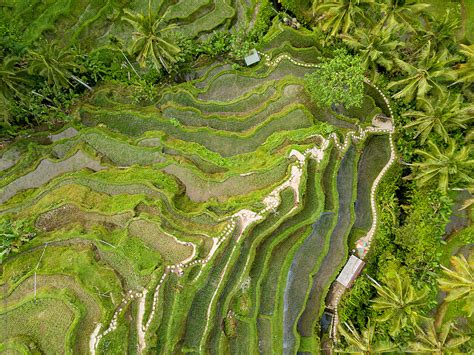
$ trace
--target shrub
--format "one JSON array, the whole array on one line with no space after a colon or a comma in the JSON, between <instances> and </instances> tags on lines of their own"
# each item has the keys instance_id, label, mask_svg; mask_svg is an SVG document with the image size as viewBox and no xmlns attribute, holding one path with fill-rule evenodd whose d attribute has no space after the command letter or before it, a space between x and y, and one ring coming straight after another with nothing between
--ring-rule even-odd
<instances>
[{"instance_id":1,"label":"shrub","mask_svg":"<svg viewBox=\"0 0 474 355\"><path fill-rule=\"evenodd\" d=\"M361 107L364 96L364 88L363 83L364 77L360 57L349 55L344 49L337 49L334 58L325 60L321 63L320 68L305 76L305 88L313 102L322 107L329 107L334 104L343 104L347 110L353 107Z\"/></svg>"}]
</instances>

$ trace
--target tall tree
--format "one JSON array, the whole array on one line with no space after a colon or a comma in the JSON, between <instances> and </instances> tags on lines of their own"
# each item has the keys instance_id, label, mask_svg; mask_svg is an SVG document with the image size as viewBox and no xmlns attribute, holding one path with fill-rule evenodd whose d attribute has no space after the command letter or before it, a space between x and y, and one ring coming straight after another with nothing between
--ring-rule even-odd
<instances>
[{"instance_id":1,"label":"tall tree","mask_svg":"<svg viewBox=\"0 0 474 355\"><path fill-rule=\"evenodd\" d=\"M420 353L426 353L440 355L455 353L459 352L459 346L467 342L470 338L469 336L452 333L453 323L449 322L442 324L439 330L435 328L434 319L429 319L423 328L418 328L416 334L416 339L408 344L407 352Z\"/></svg>"},{"instance_id":2,"label":"tall tree","mask_svg":"<svg viewBox=\"0 0 474 355\"><path fill-rule=\"evenodd\" d=\"M313 16L321 16L320 24L323 31L328 33L329 36L335 36L340 33L345 34L349 33L350 29L354 26L356 19L361 19L368 21L366 15L368 8L374 4L375 0L338 0L327 2L313 1Z\"/></svg>"},{"instance_id":3,"label":"tall tree","mask_svg":"<svg viewBox=\"0 0 474 355\"><path fill-rule=\"evenodd\" d=\"M381 9L383 16L381 23L384 26L391 26L398 24L410 32L415 32L420 25L419 16L431 5L411 0L407 1L403 0L388 0L381 3Z\"/></svg>"},{"instance_id":4,"label":"tall tree","mask_svg":"<svg viewBox=\"0 0 474 355\"><path fill-rule=\"evenodd\" d=\"M48 84L53 85L53 87L56 91L62 88L72 86L71 79L90 89L86 84L73 75L73 70L79 70L79 66L75 61L77 56L71 50L62 48L56 42L47 42L37 51L29 50L29 69L31 73L39 75L47 79Z\"/></svg>"},{"instance_id":5,"label":"tall tree","mask_svg":"<svg viewBox=\"0 0 474 355\"><path fill-rule=\"evenodd\" d=\"M336 352L349 353L362 354L366 355L392 352L396 350L397 346L392 343L388 340L378 338L375 334L375 324L371 324L370 318L368 321L367 327L360 334L351 322L345 322L343 327L338 323L338 329L349 346L342 349L337 349Z\"/></svg>"},{"instance_id":6,"label":"tall tree","mask_svg":"<svg viewBox=\"0 0 474 355\"><path fill-rule=\"evenodd\" d=\"M418 106L423 110L411 110L403 114L403 116L415 118L413 121L404 126L405 128L416 127L417 129L416 137L420 136L422 144L434 130L447 143L449 136L449 131L458 128L466 129L469 122L471 122L474 116L474 105L462 106L462 95L447 95L443 93L436 100L423 98L418 101Z\"/></svg>"},{"instance_id":7,"label":"tall tree","mask_svg":"<svg viewBox=\"0 0 474 355\"><path fill-rule=\"evenodd\" d=\"M345 50L336 50L334 58L326 60L321 63L319 68L312 73L305 76L305 87L313 102L323 107L329 107L333 104L343 104L346 108L357 107L361 106L363 99L363 82L364 78L360 58L349 55Z\"/></svg>"},{"instance_id":8,"label":"tall tree","mask_svg":"<svg viewBox=\"0 0 474 355\"><path fill-rule=\"evenodd\" d=\"M398 57L397 52L397 48L403 46L403 42L392 37L397 28L393 26L380 28L376 26L371 29L361 28L357 28L353 35L343 35L342 37L344 42L351 48L356 50L361 58L363 69L372 71L372 76L374 76L378 66L382 67L390 71L394 66L394 59Z\"/></svg>"},{"instance_id":9,"label":"tall tree","mask_svg":"<svg viewBox=\"0 0 474 355\"><path fill-rule=\"evenodd\" d=\"M422 98L434 89L439 94L444 90L438 81L455 79L455 75L452 71L448 69L448 65L455 59L449 57L447 49L437 52L432 50L432 45L429 40L420 52L416 65L410 64L399 59L395 59L396 64L405 72L407 73L407 77L391 83L388 86L388 88L402 87L400 91L393 95L394 98L404 98L406 103L412 101L415 97Z\"/></svg>"},{"instance_id":10,"label":"tall tree","mask_svg":"<svg viewBox=\"0 0 474 355\"><path fill-rule=\"evenodd\" d=\"M372 308L380 313L376 320L380 322L388 322L390 325L390 334L395 336L404 328L410 324L417 324L421 318L419 311L420 307L425 304L427 295L429 291L428 289L416 290L411 284L408 278L401 279L399 275L396 274L391 277L386 278L384 286L372 279L372 282L377 291L378 296L370 301L373 303Z\"/></svg>"},{"instance_id":11,"label":"tall tree","mask_svg":"<svg viewBox=\"0 0 474 355\"><path fill-rule=\"evenodd\" d=\"M23 75L24 71L16 67L18 63L18 58L10 56L6 56L1 59L0 68L0 96L5 99L8 100L16 96L21 96L21 91L28 82L28 79Z\"/></svg>"},{"instance_id":12,"label":"tall tree","mask_svg":"<svg viewBox=\"0 0 474 355\"><path fill-rule=\"evenodd\" d=\"M129 10L125 10L125 15L123 19L134 27L133 38L133 44L131 48L131 52L136 55L137 62L144 68L147 64L147 60L151 60L158 71L163 69L169 72L171 64L177 62L177 56L180 52L180 48L173 41L170 36L170 32L178 26L171 24L166 24L164 17L158 15L159 11L153 13L151 7L151 3L149 0L148 7L148 15L133 12Z\"/></svg>"},{"instance_id":13,"label":"tall tree","mask_svg":"<svg viewBox=\"0 0 474 355\"><path fill-rule=\"evenodd\" d=\"M441 290L446 291L448 294L444 301L450 302L456 300L462 299L466 301L465 309L471 317L474 310L474 253L469 257L469 262L463 255L457 256L453 256L450 261L454 269L449 269L443 266L442 265L444 276L438 280Z\"/></svg>"},{"instance_id":14,"label":"tall tree","mask_svg":"<svg viewBox=\"0 0 474 355\"><path fill-rule=\"evenodd\" d=\"M454 139L450 138L448 141L448 146L440 149L432 140L427 141L427 151L418 149L414 151L421 156L425 160L411 164L414 168L412 174L406 178L413 179L422 185L434 180L438 180L438 187L440 191L446 194L449 186L456 186L461 183L468 183L472 184L474 180L471 176L474 165L474 159L469 159L472 149L472 145L465 145L459 149Z\"/></svg>"}]
</instances>

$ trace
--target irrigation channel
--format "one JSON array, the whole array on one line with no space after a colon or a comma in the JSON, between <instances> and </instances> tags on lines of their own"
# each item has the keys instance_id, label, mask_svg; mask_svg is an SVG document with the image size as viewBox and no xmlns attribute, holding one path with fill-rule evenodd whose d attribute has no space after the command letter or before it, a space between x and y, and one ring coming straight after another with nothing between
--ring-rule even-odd
<instances>
[{"instance_id":1,"label":"irrigation channel","mask_svg":"<svg viewBox=\"0 0 474 355\"><path fill-rule=\"evenodd\" d=\"M104 336L117 329L118 318L132 301L138 300L136 327L138 339L137 350L139 354L145 353L147 345L146 340L150 326L155 316L160 296L160 289L167 276L173 273L181 277L186 268L199 264L202 266L197 278L222 244L232 235L237 242L232 246L230 261L240 245L241 238L251 226L265 218L269 212L275 211L281 203L280 192L289 188L293 190L295 198L293 208L286 214L290 215L300 202L300 184L305 166L310 158L318 164L322 161L331 142L344 157L337 181L339 191L343 191L347 194L352 193L352 185L343 179L344 175L352 175L350 171L355 150L350 143L364 140L368 134L387 134L390 142L390 158L373 182L370 193L370 200L372 223L368 233L358 241L366 244L367 248L361 259L366 256L377 227L378 218L376 206L376 190L383 177L395 160L393 113L388 100L379 88L368 79L364 82L374 88L383 99L390 114L387 121L383 122L373 119L370 127L347 132L341 142L334 132L327 139L317 134L322 143L303 152L292 150L288 157L292 162L289 178L267 195L262 201L264 208L256 212L248 209L240 210L228 219L227 225L218 237L213 238L213 245L208 255L203 259L194 259L196 247L191 243L186 243L194 249L193 255L174 265L167 266L158 282L148 288L140 290L129 290L115 311L109 324L97 324L89 339L89 349L92 354L96 353L99 343ZM284 292L283 337L284 354L292 353L296 339L294 332L294 326L298 315L291 313L289 294L291 289L300 286L294 275L301 272L298 261L308 257L307 249L315 249L318 238L331 223L335 217L333 213L323 212L313 225L312 232L297 251L287 276L287 280ZM221 288L228 265L227 263L220 274L218 283L207 307L204 332L199 345L199 352L204 354L204 345L209 335L210 319L216 296ZM339 237L339 243L333 243L332 237L344 233L348 233L349 224L346 217L342 217L340 212L331 236L331 243L337 248L344 250L345 239ZM275 67L283 58L298 66L318 68L317 64L302 63L285 54L280 55L272 60L267 54L259 52L268 67ZM334 306L336 314L333 322L334 334L337 324L337 307L342 291L329 301ZM145 317L145 308L147 296L150 292L154 293L150 313ZM348 196L339 196L340 207L345 210L343 214L348 214L349 205L344 203ZM300 292L300 299L291 299L291 303L296 302L301 304L305 302L306 293ZM335 269L343 261L345 260L333 260L330 265ZM326 256L331 256L331 250Z\"/></svg>"}]
</instances>

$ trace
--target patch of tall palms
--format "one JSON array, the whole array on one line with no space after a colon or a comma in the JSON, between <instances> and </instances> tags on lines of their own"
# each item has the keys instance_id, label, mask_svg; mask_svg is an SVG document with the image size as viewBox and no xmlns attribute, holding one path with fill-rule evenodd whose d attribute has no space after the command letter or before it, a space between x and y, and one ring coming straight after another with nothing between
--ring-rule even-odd
<instances>
[{"instance_id":1,"label":"patch of tall palms","mask_svg":"<svg viewBox=\"0 0 474 355\"><path fill-rule=\"evenodd\" d=\"M406 178L415 180L422 186L432 182L437 182L438 188L442 193L447 194L449 186L472 186L474 183L472 172L474 168L474 160L472 157L472 146L468 144L460 147L453 138L449 138L447 148L443 145L439 145L432 140L427 140L427 149L419 149L415 150L422 160L412 163L413 173Z\"/></svg>"},{"instance_id":2,"label":"patch of tall palms","mask_svg":"<svg viewBox=\"0 0 474 355\"><path fill-rule=\"evenodd\" d=\"M429 290L425 288L417 291L411 284L409 278L402 278L397 274L386 278L384 284L380 284L376 280L370 279L377 292L377 297L371 300L373 309L378 312L377 322L389 323L389 334L395 336L399 334L402 329L406 329L409 326L417 325L422 317L420 310L426 301Z\"/></svg>"},{"instance_id":3,"label":"patch of tall palms","mask_svg":"<svg viewBox=\"0 0 474 355\"><path fill-rule=\"evenodd\" d=\"M432 99L424 98L419 98L417 105L419 110L409 110L402 115L414 119L403 127L408 128L412 127L416 128L415 138L420 137L422 145L424 144L427 138L434 133L435 133L447 144L451 132L456 129L467 129L469 124L472 123L474 116L474 104L463 104L463 97L459 94L446 94L443 92L437 97Z\"/></svg>"},{"instance_id":4,"label":"patch of tall palms","mask_svg":"<svg viewBox=\"0 0 474 355\"><path fill-rule=\"evenodd\" d=\"M425 322L424 326L418 328L414 339L410 341L405 349L406 352L413 353L426 353L439 355L459 353L459 347L470 339L470 337L455 331L456 330L453 322L447 322L436 328L433 318Z\"/></svg>"},{"instance_id":5,"label":"patch of tall palms","mask_svg":"<svg viewBox=\"0 0 474 355\"><path fill-rule=\"evenodd\" d=\"M361 28L357 28L352 35L342 35L343 42L349 47L357 52L361 58L363 67L366 71L370 71L372 79L376 75L380 66L390 72L395 66L395 61L398 57L398 49L405 44L397 38L396 33L398 26L394 25L381 28L377 25L369 29Z\"/></svg>"},{"instance_id":6,"label":"patch of tall palms","mask_svg":"<svg viewBox=\"0 0 474 355\"><path fill-rule=\"evenodd\" d=\"M330 1L320 0L314 0L312 3L312 12L314 21L329 37L333 37L350 34L353 30L371 26L376 24L380 28L386 27L401 26L408 32L416 32L420 26L417 20L430 5L418 2L413 0L409 1L395 0L386 0L382 2L371 0L334 0Z\"/></svg>"},{"instance_id":7,"label":"patch of tall palms","mask_svg":"<svg viewBox=\"0 0 474 355\"><path fill-rule=\"evenodd\" d=\"M31 74L38 75L46 79L47 83L52 86L54 90L70 87L73 85L72 80L81 85L91 90L89 86L73 74L74 71L79 71L80 67L76 62L76 55L71 49L61 48L57 42L47 42L38 51L30 50L29 53L29 70Z\"/></svg>"},{"instance_id":8,"label":"patch of tall palms","mask_svg":"<svg viewBox=\"0 0 474 355\"><path fill-rule=\"evenodd\" d=\"M366 328L359 332L351 322L344 322L344 325L338 324L339 333L343 336L348 346L336 350L336 352L344 353L369 354L386 353L395 351L398 347L388 339L380 339L376 334L376 325L368 318L368 323Z\"/></svg>"},{"instance_id":9,"label":"patch of tall palms","mask_svg":"<svg viewBox=\"0 0 474 355\"><path fill-rule=\"evenodd\" d=\"M377 292L377 296L371 300L373 310L377 312L374 323L369 317L365 327L359 330L349 321L338 324L339 333L344 341L335 351L341 353L374 354L392 352L443 354L459 352L459 347L470 340L469 336L458 331L452 321L445 322L437 325L434 320L423 316L420 310L427 301L428 289L415 289L412 285L409 278L395 274L385 278L382 284L371 278L370 279ZM448 292L448 297L452 292L452 300L462 298L468 300L472 298L473 286L473 265L468 266L466 259L454 257L453 262L455 270L445 269L445 278L440 280L444 290ZM393 339L406 339L401 342L392 340L386 337L380 328L388 325L389 333ZM402 330L409 335L407 343L406 337L396 338Z\"/></svg>"},{"instance_id":10,"label":"patch of tall palms","mask_svg":"<svg viewBox=\"0 0 474 355\"><path fill-rule=\"evenodd\" d=\"M410 63L399 59L395 59L397 65L405 75L405 77L390 83L387 87L388 89L395 88L401 89L391 97L397 99L403 99L406 104L416 99L424 98L430 93L434 91L434 94L441 95L446 88L441 84L450 80L453 81L457 76L448 68L455 60L446 49L439 51L435 51L429 40L422 48L414 63Z\"/></svg>"},{"instance_id":11,"label":"patch of tall palms","mask_svg":"<svg viewBox=\"0 0 474 355\"><path fill-rule=\"evenodd\" d=\"M13 56L6 56L1 58L0 67L0 107L2 112L1 117L1 126L5 128L10 126L14 118L13 109L22 105L28 107L31 97L31 93L47 101L52 102L51 99L39 93L38 90L42 88L49 88L52 93L57 94L63 89L79 84L90 90L92 90L87 84L75 75L80 72L81 68L77 63L77 57L72 49L60 47L57 42L43 42L38 44L37 48L27 51L24 57L20 58Z\"/></svg>"}]
</instances>

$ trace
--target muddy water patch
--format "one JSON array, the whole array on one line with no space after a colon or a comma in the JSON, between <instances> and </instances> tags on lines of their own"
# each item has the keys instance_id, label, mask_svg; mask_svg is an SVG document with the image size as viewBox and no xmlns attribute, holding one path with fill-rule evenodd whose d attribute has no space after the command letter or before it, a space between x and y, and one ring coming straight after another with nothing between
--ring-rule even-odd
<instances>
[{"instance_id":1,"label":"muddy water patch","mask_svg":"<svg viewBox=\"0 0 474 355\"><path fill-rule=\"evenodd\" d=\"M78 223L88 229L96 225L100 225L106 228L110 232L118 228L124 228L126 224L133 216L133 212L126 212L109 216L93 212L84 211L75 206L70 204L67 204L44 213L39 216L36 222L36 227L47 232L63 228L69 225Z\"/></svg>"},{"instance_id":2,"label":"muddy water patch","mask_svg":"<svg viewBox=\"0 0 474 355\"><path fill-rule=\"evenodd\" d=\"M105 168L96 160L81 151L78 151L72 156L62 161L55 162L47 159L42 160L36 168L36 169L20 177L2 188L1 189L0 203L3 203L19 192L27 189L39 187L56 177L69 172L80 170L86 168L96 171L101 170Z\"/></svg>"},{"instance_id":3,"label":"muddy water patch","mask_svg":"<svg viewBox=\"0 0 474 355\"><path fill-rule=\"evenodd\" d=\"M68 128L56 134L53 134L49 135L49 139L53 142L55 142L62 139L71 138L79 134L79 131L72 127L68 127Z\"/></svg>"},{"instance_id":4,"label":"muddy water patch","mask_svg":"<svg viewBox=\"0 0 474 355\"><path fill-rule=\"evenodd\" d=\"M388 136L373 136L368 139L358 165L358 177L357 196L355 204L355 212L356 218L354 224L354 229L359 229L368 230L372 223L372 215L370 201L370 194L373 183L379 173L387 163L390 157L390 146Z\"/></svg>"},{"instance_id":5,"label":"muddy water patch","mask_svg":"<svg viewBox=\"0 0 474 355\"><path fill-rule=\"evenodd\" d=\"M262 188L268 187L284 178L286 174L288 163L283 163L266 172L244 176L232 176L222 182L216 181L204 180L198 176L189 169L175 164L169 166L163 169L167 173L174 175L183 183L186 188L186 193L190 199L196 202L202 202L207 201L211 198L216 198L220 201L225 201L231 196L243 195Z\"/></svg>"},{"instance_id":6,"label":"muddy water patch","mask_svg":"<svg viewBox=\"0 0 474 355\"><path fill-rule=\"evenodd\" d=\"M0 159L0 171L6 170L14 165L19 161L21 154L20 150L14 147L12 147L3 153Z\"/></svg>"}]
</instances>

